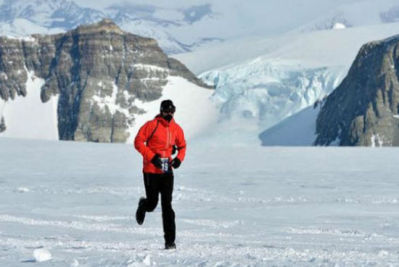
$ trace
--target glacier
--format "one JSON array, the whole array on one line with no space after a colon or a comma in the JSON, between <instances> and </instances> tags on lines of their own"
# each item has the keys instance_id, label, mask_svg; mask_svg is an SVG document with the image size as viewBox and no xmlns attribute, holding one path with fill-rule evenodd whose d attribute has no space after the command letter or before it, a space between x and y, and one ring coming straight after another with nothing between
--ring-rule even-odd
<instances>
[{"instance_id":1,"label":"glacier","mask_svg":"<svg viewBox=\"0 0 399 267\"><path fill-rule=\"evenodd\" d=\"M256 120L260 129L267 129L289 116L313 104L318 100L329 94L339 83L343 79L344 67L329 67L311 68L301 65L301 62L274 59L266 59L260 57L248 62L243 63L239 65L219 69L201 74L200 78L206 82L215 85L214 101L218 104L221 114L221 120L226 119L233 119L237 117L252 119Z\"/></svg>"}]
</instances>

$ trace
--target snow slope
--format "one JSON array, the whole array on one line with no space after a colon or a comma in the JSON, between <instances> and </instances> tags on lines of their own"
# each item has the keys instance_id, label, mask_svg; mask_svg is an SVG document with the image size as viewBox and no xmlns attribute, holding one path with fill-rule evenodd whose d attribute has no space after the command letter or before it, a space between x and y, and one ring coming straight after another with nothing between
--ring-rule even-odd
<instances>
[{"instance_id":1,"label":"snow slope","mask_svg":"<svg viewBox=\"0 0 399 267\"><path fill-rule=\"evenodd\" d=\"M132 146L84 143L15 140L2 138L0 142L0 266L25 266L32 264L46 266L397 266L399 262L399 216L397 211L399 203L397 175L399 168L397 162L398 150L390 148L297 148L235 147L213 144L189 143L186 160L175 174L174 206L177 221L177 251L164 251L160 206L146 217L144 225L138 227L133 218L139 197L144 194L141 170L141 159ZM35 261L49 258L47 262L40 263Z\"/></svg>"},{"instance_id":2,"label":"snow slope","mask_svg":"<svg viewBox=\"0 0 399 267\"><path fill-rule=\"evenodd\" d=\"M58 97L52 97L47 103L42 103L40 96L41 92L41 88L44 83L44 80L35 76L33 72L29 71L26 85L27 91L27 96L18 96L13 100L3 101L5 100L0 100L0 118L3 118L6 126L6 130L0 133L0 137L12 137L34 139L58 140L58 130L57 113Z\"/></svg>"},{"instance_id":3,"label":"snow slope","mask_svg":"<svg viewBox=\"0 0 399 267\"><path fill-rule=\"evenodd\" d=\"M340 66L349 67L361 46L365 43L374 40L384 39L390 36L395 35L399 32L399 23L394 23L385 24L377 24L355 27L339 30L303 31L300 27L289 32L273 36L254 36L234 39L224 43L206 46L199 48L192 52L174 55L174 57L186 64L188 68L197 74L199 74L213 70L225 69L229 67L233 67L257 58L261 58L271 60L275 59L300 61L305 67Z\"/></svg>"},{"instance_id":4,"label":"snow slope","mask_svg":"<svg viewBox=\"0 0 399 267\"><path fill-rule=\"evenodd\" d=\"M316 131L316 122L317 116L320 111L320 107L310 106L287 118L276 125L272 127L261 133L259 137L262 142L262 145L267 146L311 146L317 137L315 133Z\"/></svg>"}]
</instances>

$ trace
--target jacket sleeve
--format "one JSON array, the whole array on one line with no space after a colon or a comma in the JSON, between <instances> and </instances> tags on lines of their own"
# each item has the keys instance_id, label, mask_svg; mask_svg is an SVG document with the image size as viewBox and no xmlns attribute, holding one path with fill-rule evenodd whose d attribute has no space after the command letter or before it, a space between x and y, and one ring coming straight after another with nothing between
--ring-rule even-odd
<instances>
[{"instance_id":1,"label":"jacket sleeve","mask_svg":"<svg viewBox=\"0 0 399 267\"><path fill-rule=\"evenodd\" d=\"M151 161L151 160L155 155L155 153L146 145L146 141L151 133L150 134L151 127L149 122L148 122L142 126L139 130L135 138L134 142L134 146L139 153L143 156L146 161Z\"/></svg>"},{"instance_id":2,"label":"jacket sleeve","mask_svg":"<svg viewBox=\"0 0 399 267\"><path fill-rule=\"evenodd\" d=\"M182 163L185 157L186 151L186 141L184 135L184 133L181 127L178 127L178 129L175 142L177 147L178 153L176 157L177 157Z\"/></svg>"}]
</instances>

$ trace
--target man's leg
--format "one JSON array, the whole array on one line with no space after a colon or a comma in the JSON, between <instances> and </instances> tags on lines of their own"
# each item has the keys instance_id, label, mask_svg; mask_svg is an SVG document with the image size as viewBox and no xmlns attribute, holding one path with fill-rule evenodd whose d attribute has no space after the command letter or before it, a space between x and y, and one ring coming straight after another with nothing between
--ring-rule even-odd
<instances>
[{"instance_id":1,"label":"man's leg","mask_svg":"<svg viewBox=\"0 0 399 267\"><path fill-rule=\"evenodd\" d=\"M163 175L160 190L161 194L162 216L163 220L163 224L165 243L165 248L175 248L175 234L176 230L175 221L175 214L172 207L172 198L174 178L173 173L168 173Z\"/></svg>"},{"instance_id":2,"label":"man's leg","mask_svg":"<svg viewBox=\"0 0 399 267\"><path fill-rule=\"evenodd\" d=\"M156 207L158 202L159 189L159 185L160 175L156 174L154 174L144 173L143 178L144 176L144 182L146 194L146 198L142 198L140 199L136 213L136 220L139 225L143 223L145 216L145 212L149 212L153 211Z\"/></svg>"}]
</instances>

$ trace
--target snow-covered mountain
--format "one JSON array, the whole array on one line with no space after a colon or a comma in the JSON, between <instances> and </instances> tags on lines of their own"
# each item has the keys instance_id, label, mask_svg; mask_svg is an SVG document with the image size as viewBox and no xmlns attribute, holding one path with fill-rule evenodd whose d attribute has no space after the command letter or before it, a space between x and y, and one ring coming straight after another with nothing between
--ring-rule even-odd
<instances>
[{"instance_id":1,"label":"snow-covered mountain","mask_svg":"<svg viewBox=\"0 0 399 267\"><path fill-rule=\"evenodd\" d=\"M399 23L359 27L354 27L341 30L330 30L290 33L276 38L260 39L238 46L249 48L244 51L236 51L238 59L242 54L251 56L261 52L262 56L256 56L249 60L241 60L234 62L234 58L229 58L226 66L202 73L200 77L207 82L215 85L216 89L214 97L220 108L223 115L221 119L233 119L237 117L250 118L252 122L256 124L258 130L252 133L256 135L286 118L305 108L313 105L315 101L322 98L332 92L339 84L345 76L360 47L365 43L374 39L381 39L396 34L399 30ZM179 57L182 61L188 62L189 68L200 70L204 68L201 61L197 64L196 58L211 58L209 65L216 66L219 59L223 60L228 55L234 54L234 47L223 44L213 50L202 49Z\"/></svg>"},{"instance_id":2,"label":"snow-covered mountain","mask_svg":"<svg viewBox=\"0 0 399 267\"><path fill-rule=\"evenodd\" d=\"M178 61L164 54L155 40L138 36L122 31L116 24L109 20L104 20L98 23L81 26L64 34L48 35L34 35L29 38L21 39L0 38L0 49L2 53L0 71L0 136L103 142L131 142L139 127L146 121L158 114L161 100L169 98L173 99L178 109L176 119L185 129L188 137L197 134L215 118L213 106L209 98L213 91ZM205 109L200 113L186 111L195 103Z\"/></svg>"},{"instance_id":3,"label":"snow-covered mountain","mask_svg":"<svg viewBox=\"0 0 399 267\"><path fill-rule=\"evenodd\" d=\"M393 23L397 16L397 4L394 0L373 1L369 0L357 1L309 1L304 5L285 0L262 3L250 0L244 7L239 0L210 2L203 0L193 2L165 3L155 2L150 4L142 1L112 2L102 1L103 7L97 8L84 4L82 0L36 1L2 1L0 9L4 15L0 27L2 33L16 36L25 35L32 32L51 33L63 31L80 23L105 17L113 18L123 30L156 38L162 48L170 54L185 52L174 56L207 81L214 84L216 88L213 101L221 112L221 117L215 116L203 120L229 121L230 118L248 120L241 125L255 130L247 133L254 136L296 112L313 104L313 102L331 92L344 76L362 44L371 40L384 38L399 32L398 23ZM281 15L289 16L290 20L281 21ZM290 5L291 9L281 9L285 5ZM255 127L248 127L248 123L255 123ZM269 24L262 21L267 16ZM236 6L240 6L238 15Z\"/></svg>"},{"instance_id":4,"label":"snow-covered mountain","mask_svg":"<svg viewBox=\"0 0 399 267\"><path fill-rule=\"evenodd\" d=\"M139 35L154 38L168 54L173 54L197 50L201 47L253 36L274 36L294 30L318 30L334 28L351 27L394 22L398 16L397 3L392 0L383 0L376 3L370 0L356 1L337 1L333 2L310 0L305 5L289 0L274 0L266 2L251 0L244 6L239 0L223 1L198 0L194 1L177 1L165 3L160 1L147 2L138 0L128 1L100 1L101 5L96 5L84 0L2 0L0 4L0 34L18 36L36 33L51 33L70 30L82 24L94 23L104 18L109 18L116 22L122 29ZM286 20L281 20L281 16L291 18ZM283 6L290 6L289 10ZM263 19L267 18L266 25ZM361 9L362 16L358 14Z\"/></svg>"},{"instance_id":5,"label":"snow-covered mountain","mask_svg":"<svg viewBox=\"0 0 399 267\"><path fill-rule=\"evenodd\" d=\"M309 107L290 117L260 134L263 145L313 145L370 146L399 146L398 119L399 88L398 81L398 58L396 51L399 46L399 34L389 38L366 43L361 48L347 75L340 85L327 97L322 101L315 102L315 108Z\"/></svg>"},{"instance_id":6,"label":"snow-covered mountain","mask_svg":"<svg viewBox=\"0 0 399 267\"><path fill-rule=\"evenodd\" d=\"M32 1L22 0L4 0L0 6L0 35L23 36L28 34L41 33L46 34L58 32L64 32L83 24L87 24L97 22L104 18L109 18L116 22L122 29L143 36L150 37L156 39L167 53L175 53L187 51L206 43L222 41L222 38L215 37L211 35L204 34L199 36L185 37L183 38L175 34L180 28L189 27L202 20L213 16L213 12L209 4L199 5L191 5L184 8L166 8L149 5L137 4L131 3L111 4L105 9L100 9L84 7L71 0L36 0Z\"/></svg>"},{"instance_id":7,"label":"snow-covered mountain","mask_svg":"<svg viewBox=\"0 0 399 267\"><path fill-rule=\"evenodd\" d=\"M16 19L24 19L42 27L49 28L55 28L68 29L76 27L77 25L91 23L100 20L105 16L102 12L94 9L81 7L72 1L66 0L35 0L31 1L17 0L4 0L0 6L0 23L7 23L12 22Z\"/></svg>"}]
</instances>

